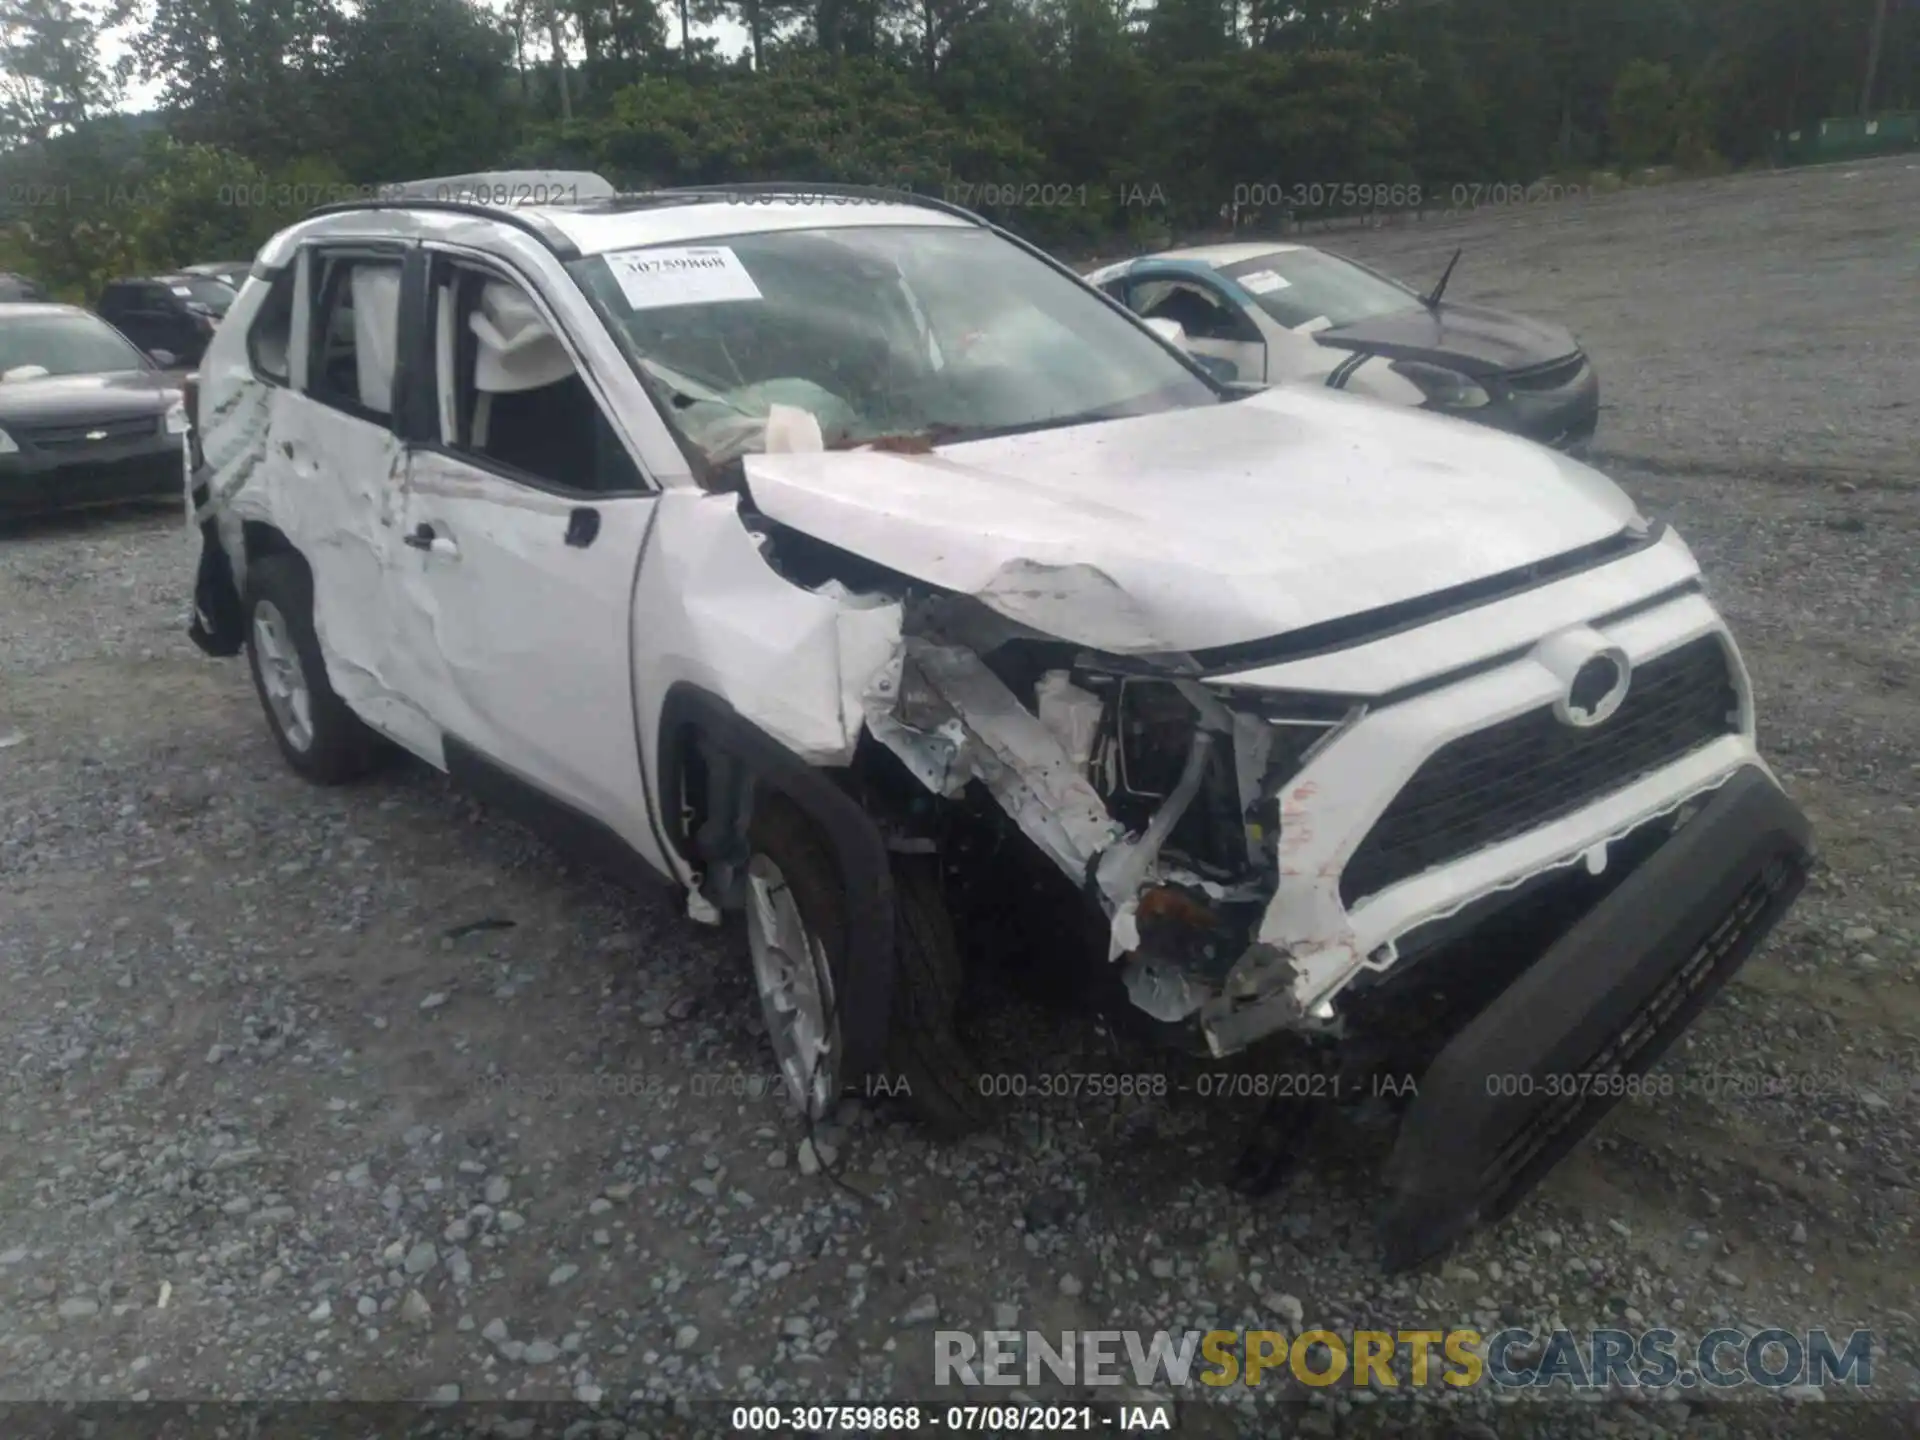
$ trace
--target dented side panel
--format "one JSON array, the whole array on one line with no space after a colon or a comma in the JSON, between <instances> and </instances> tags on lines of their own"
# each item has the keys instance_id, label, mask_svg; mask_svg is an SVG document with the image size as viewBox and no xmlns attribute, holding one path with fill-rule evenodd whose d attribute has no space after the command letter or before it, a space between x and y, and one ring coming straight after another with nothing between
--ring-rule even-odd
<instances>
[{"instance_id":1,"label":"dented side panel","mask_svg":"<svg viewBox=\"0 0 1920 1440\"><path fill-rule=\"evenodd\" d=\"M336 694L368 722L421 754L437 754L437 738L394 681L394 630L383 603L390 537L387 521L406 468L405 448L386 426L343 414L306 397L291 385L269 383L255 375L243 339L269 288L250 284L202 364L199 427L209 493L203 516L212 515L243 592L248 559L243 529L249 521L278 531L302 555L313 578L315 632ZM288 350L292 379L300 379L305 313L297 308Z\"/></svg>"},{"instance_id":2,"label":"dented side panel","mask_svg":"<svg viewBox=\"0 0 1920 1440\"><path fill-rule=\"evenodd\" d=\"M428 741L419 711L410 701L397 662L397 631L386 605L389 556L395 539L386 518L407 471L406 450L388 428L334 411L284 389L275 393L272 438L266 469L272 483L260 490L262 518L283 532L299 550L313 576L315 627L331 686L346 703L372 725L416 747Z\"/></svg>"},{"instance_id":3,"label":"dented side panel","mask_svg":"<svg viewBox=\"0 0 1920 1440\"><path fill-rule=\"evenodd\" d=\"M863 694L892 667L897 670L902 617L899 605L801 589L775 571L762 553L760 540L744 526L736 497L675 490L661 496L634 597L633 668L635 688L645 699L640 711L641 750L649 759L659 753L660 701L675 684L687 683L719 696L744 718L805 762L838 766L850 760L864 724ZM689 874L684 859L669 857L683 881ZM679 797L661 796L661 807L671 813Z\"/></svg>"}]
</instances>

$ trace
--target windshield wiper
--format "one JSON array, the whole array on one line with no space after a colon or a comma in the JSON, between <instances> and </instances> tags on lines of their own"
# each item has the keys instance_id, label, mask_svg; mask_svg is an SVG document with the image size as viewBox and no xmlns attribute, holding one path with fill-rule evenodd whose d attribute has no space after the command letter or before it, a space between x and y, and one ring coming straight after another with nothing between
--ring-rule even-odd
<instances>
[{"instance_id":1,"label":"windshield wiper","mask_svg":"<svg viewBox=\"0 0 1920 1440\"><path fill-rule=\"evenodd\" d=\"M965 438L971 440L1001 438L1059 428L1063 428L1150 413L1132 408L1133 402L1117 402L1080 412L1061 414L1016 424L994 427L983 427L966 433Z\"/></svg>"},{"instance_id":2,"label":"windshield wiper","mask_svg":"<svg viewBox=\"0 0 1920 1440\"><path fill-rule=\"evenodd\" d=\"M965 439L980 438L978 433L952 423L936 422L914 431L894 432L871 437L845 437L825 448L835 451L846 451L866 448L895 453L927 453L937 445L953 443Z\"/></svg>"}]
</instances>

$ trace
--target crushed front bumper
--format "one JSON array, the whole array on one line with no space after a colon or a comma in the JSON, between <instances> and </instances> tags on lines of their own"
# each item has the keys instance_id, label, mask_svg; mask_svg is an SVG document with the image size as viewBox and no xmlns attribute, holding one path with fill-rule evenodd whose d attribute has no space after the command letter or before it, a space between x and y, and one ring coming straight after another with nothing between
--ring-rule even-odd
<instances>
[{"instance_id":1,"label":"crushed front bumper","mask_svg":"<svg viewBox=\"0 0 1920 1440\"><path fill-rule=\"evenodd\" d=\"M1381 1240L1388 1268L1402 1269L1434 1256L1465 1231L1506 1214L1607 1113L1625 1088L1620 1082L1649 1068L1763 940L1797 897L1811 863L1811 830L1806 818L1763 770L1747 767L1721 786L1685 824L1455 1037L1421 1079L1385 1172L1390 1194L1380 1221Z\"/></svg>"}]
</instances>

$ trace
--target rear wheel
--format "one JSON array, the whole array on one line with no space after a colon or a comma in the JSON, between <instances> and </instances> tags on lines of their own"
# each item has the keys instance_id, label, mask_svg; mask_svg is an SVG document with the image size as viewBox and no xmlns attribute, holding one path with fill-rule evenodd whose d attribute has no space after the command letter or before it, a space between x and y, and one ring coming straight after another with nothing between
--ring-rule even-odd
<instances>
[{"instance_id":1,"label":"rear wheel","mask_svg":"<svg viewBox=\"0 0 1920 1440\"><path fill-rule=\"evenodd\" d=\"M271 730L284 757L297 772L320 784L339 784L358 777L373 768L379 753L378 737L336 696L329 682L313 625L311 576L304 562L294 554L270 554L253 561L248 568L246 602L246 644L251 672Z\"/></svg>"},{"instance_id":2,"label":"rear wheel","mask_svg":"<svg viewBox=\"0 0 1920 1440\"><path fill-rule=\"evenodd\" d=\"M838 998L845 979L845 892L832 850L805 814L787 798L773 794L759 804L750 831L746 910L749 951L763 1016L789 1097L798 1110L817 1119L828 1116L846 1088L864 1077L845 1073ZM882 1090L908 1101L918 1118L940 1134L956 1135L975 1128L985 1119L972 1067L952 1028L959 988L960 957L933 868L908 855L895 862L896 967Z\"/></svg>"}]
</instances>

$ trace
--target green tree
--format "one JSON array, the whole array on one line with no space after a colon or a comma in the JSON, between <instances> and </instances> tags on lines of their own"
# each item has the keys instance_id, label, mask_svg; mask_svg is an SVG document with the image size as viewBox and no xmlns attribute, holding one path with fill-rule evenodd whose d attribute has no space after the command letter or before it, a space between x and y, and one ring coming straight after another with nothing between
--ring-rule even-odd
<instances>
[{"instance_id":1,"label":"green tree","mask_svg":"<svg viewBox=\"0 0 1920 1440\"><path fill-rule=\"evenodd\" d=\"M519 126L512 101L511 36L494 17L464 0L365 0L355 14L340 24L333 55L318 88L330 113L351 118L329 152L346 173L361 181L400 179L488 168L516 140Z\"/></svg>"},{"instance_id":2,"label":"green tree","mask_svg":"<svg viewBox=\"0 0 1920 1440\"><path fill-rule=\"evenodd\" d=\"M120 275L150 273L204 260L252 253L261 241L293 217L293 190L238 155L209 146L176 141L161 133L148 134L131 155L107 138L81 133L50 140L38 158L39 174L61 177L54 203L33 206L15 220L10 242L24 269L67 298L90 304L106 281Z\"/></svg>"},{"instance_id":3,"label":"green tree","mask_svg":"<svg viewBox=\"0 0 1920 1440\"><path fill-rule=\"evenodd\" d=\"M125 6L92 8L63 0L0 0L0 147L44 140L108 110L121 90L117 79L102 62L100 47L102 30L125 18Z\"/></svg>"},{"instance_id":4,"label":"green tree","mask_svg":"<svg viewBox=\"0 0 1920 1440\"><path fill-rule=\"evenodd\" d=\"M157 82L174 130L184 139L232 148L270 165L329 147L355 124L354 117L329 111L322 85L331 48L344 19L334 0L153 0L152 18L132 47L142 75Z\"/></svg>"},{"instance_id":5,"label":"green tree","mask_svg":"<svg viewBox=\"0 0 1920 1440\"><path fill-rule=\"evenodd\" d=\"M1624 66L1614 88L1610 112L1610 128L1615 151L1624 166L1641 167L1662 162L1670 157L1675 139L1678 95L1670 66L1637 59Z\"/></svg>"}]
</instances>

